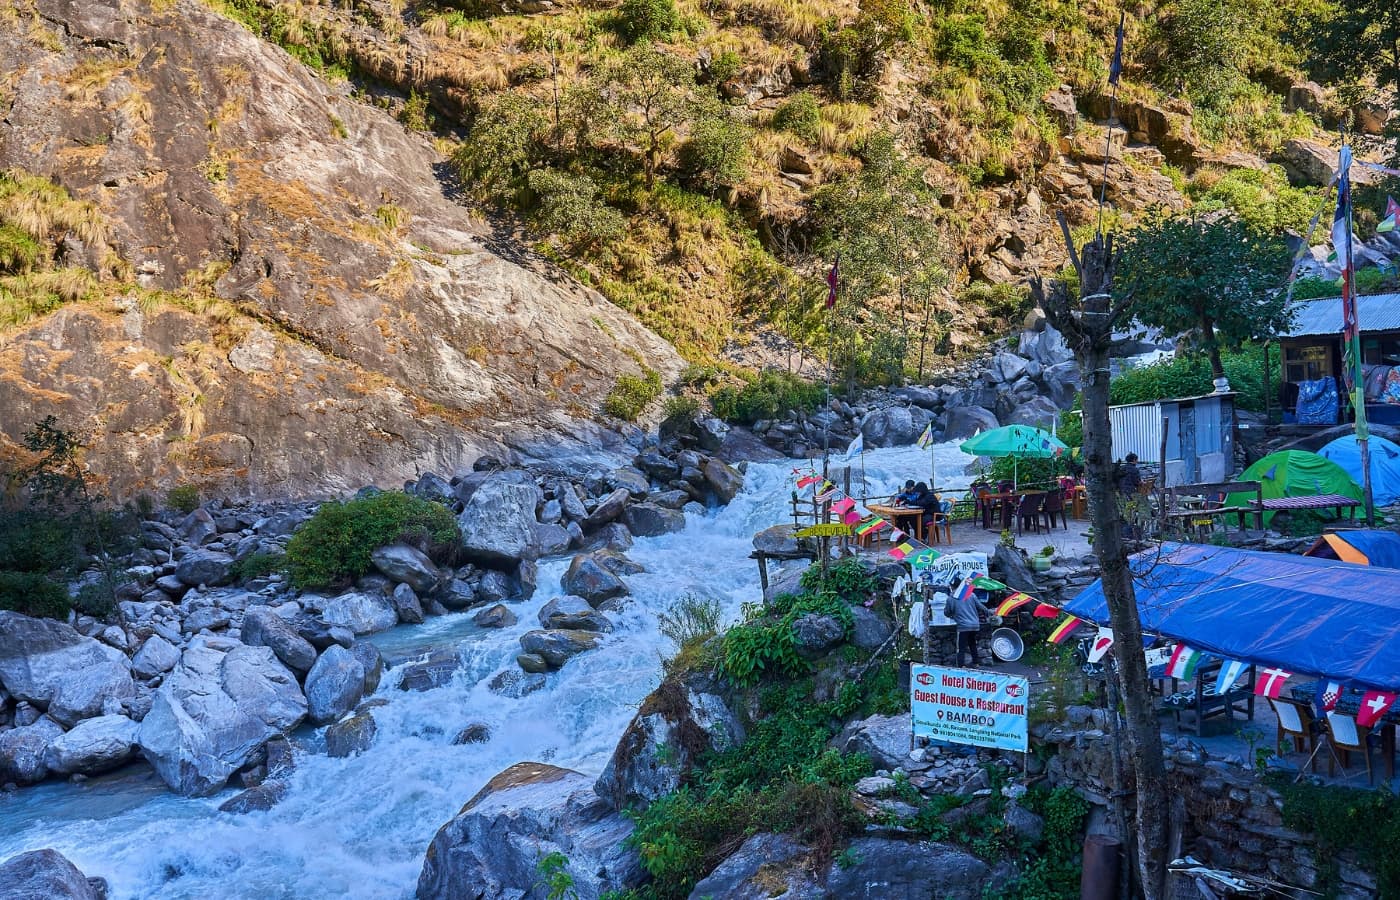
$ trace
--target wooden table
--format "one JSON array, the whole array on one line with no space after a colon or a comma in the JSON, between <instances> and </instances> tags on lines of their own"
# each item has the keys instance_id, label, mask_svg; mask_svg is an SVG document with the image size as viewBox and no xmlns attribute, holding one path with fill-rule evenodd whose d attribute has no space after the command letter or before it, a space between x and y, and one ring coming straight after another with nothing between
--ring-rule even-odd
<instances>
[{"instance_id":1,"label":"wooden table","mask_svg":"<svg viewBox=\"0 0 1400 900\"><path fill-rule=\"evenodd\" d=\"M891 521L896 527L909 533L917 540L924 542L922 519L925 511L918 507L909 507L867 503L867 509L874 514ZM910 527L906 521L912 518L914 524Z\"/></svg>"},{"instance_id":2,"label":"wooden table","mask_svg":"<svg viewBox=\"0 0 1400 900\"><path fill-rule=\"evenodd\" d=\"M1008 528L1013 524L1010 520L1021 498L1028 495L1044 494L1049 492L1044 490L1021 490L1023 491L1000 492L983 494L979 499L983 504L983 528L990 529L997 527ZM999 523L991 519L989 512L992 508L1000 506Z\"/></svg>"},{"instance_id":3,"label":"wooden table","mask_svg":"<svg viewBox=\"0 0 1400 900\"><path fill-rule=\"evenodd\" d=\"M1322 495L1272 498L1261 501L1251 501L1251 507L1266 511L1284 511L1326 509L1335 509L1337 517L1341 517L1343 508L1348 510L1350 518L1354 520L1356 509L1362 502L1343 495L1333 494Z\"/></svg>"}]
</instances>

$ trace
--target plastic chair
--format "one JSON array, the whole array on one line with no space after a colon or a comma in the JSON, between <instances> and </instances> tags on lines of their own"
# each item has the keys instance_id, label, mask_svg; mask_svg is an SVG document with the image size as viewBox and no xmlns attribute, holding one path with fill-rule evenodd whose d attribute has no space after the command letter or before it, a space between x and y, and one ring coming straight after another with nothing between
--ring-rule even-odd
<instances>
[{"instance_id":1,"label":"plastic chair","mask_svg":"<svg viewBox=\"0 0 1400 900\"><path fill-rule=\"evenodd\" d=\"M1028 525L1033 528L1036 533L1040 533L1040 520L1041 508L1046 496L1045 494L1026 494L1021 497L1016 509L1016 516L1018 528L1018 534L1023 534L1025 529Z\"/></svg>"},{"instance_id":2,"label":"plastic chair","mask_svg":"<svg viewBox=\"0 0 1400 900\"><path fill-rule=\"evenodd\" d=\"M1065 531L1068 527L1065 511L1063 488L1056 488L1044 495L1042 513L1046 521L1047 530L1053 530L1057 517Z\"/></svg>"},{"instance_id":3,"label":"plastic chair","mask_svg":"<svg viewBox=\"0 0 1400 900\"><path fill-rule=\"evenodd\" d=\"M1332 747L1340 753L1340 759L1344 774L1349 764L1349 756L1352 751L1361 752L1365 758L1368 781L1368 786L1373 783L1373 776L1369 743L1371 735L1370 729L1358 725L1354 717L1338 713L1334 711L1326 714L1326 727ZM1335 767L1329 759L1329 775L1335 774Z\"/></svg>"},{"instance_id":4,"label":"plastic chair","mask_svg":"<svg viewBox=\"0 0 1400 900\"><path fill-rule=\"evenodd\" d=\"M1284 757L1283 744L1286 737L1291 739L1295 752L1307 752L1315 749L1318 726L1311 709L1308 705L1284 698L1268 698L1277 718L1276 755ZM1312 770L1316 771L1316 754L1310 756Z\"/></svg>"}]
</instances>

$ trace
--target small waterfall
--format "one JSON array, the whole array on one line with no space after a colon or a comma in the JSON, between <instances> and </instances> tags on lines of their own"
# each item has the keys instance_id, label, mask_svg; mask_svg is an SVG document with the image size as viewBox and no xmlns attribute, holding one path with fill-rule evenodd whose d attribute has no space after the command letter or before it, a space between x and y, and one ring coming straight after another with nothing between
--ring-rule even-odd
<instances>
[{"instance_id":1,"label":"small waterfall","mask_svg":"<svg viewBox=\"0 0 1400 900\"><path fill-rule=\"evenodd\" d=\"M479 630L467 614L455 614L375 637L397 656L409 649L454 645L466 664L450 685L420 693L401 692L389 672L377 695L389 703L373 711L379 732L369 751L350 759L333 759L318 752L302 753L283 802L268 811L233 816L216 810L232 791L205 800L175 797L150 772L106 777L77 785L59 782L0 796L0 860L42 846L56 848L88 874L108 878L114 899L327 897L400 898L412 896L425 849L434 833L494 774L520 760L538 760L599 774L638 704L659 681L661 658L673 649L657 630L656 617L687 590L718 598L728 621L737 618L742 603L759 599L757 569L748 557L754 532L788 519L795 461L749 465L744 489L729 506L690 520L682 533L638 540L628 554L648 570L627 579L632 595L598 649L573 659L538 692L516 700L502 697L485 688L492 673L513 667L520 634L537 627L536 613L557 591L568 559L544 561L535 599L512 606L520 621L510 629ZM892 493L906 478L929 479L930 452L908 447L866 453L863 468L871 494ZM941 485L966 486L968 457L951 444L935 447ZM486 722L493 734L486 744L451 746L452 736L471 722Z\"/></svg>"}]
</instances>

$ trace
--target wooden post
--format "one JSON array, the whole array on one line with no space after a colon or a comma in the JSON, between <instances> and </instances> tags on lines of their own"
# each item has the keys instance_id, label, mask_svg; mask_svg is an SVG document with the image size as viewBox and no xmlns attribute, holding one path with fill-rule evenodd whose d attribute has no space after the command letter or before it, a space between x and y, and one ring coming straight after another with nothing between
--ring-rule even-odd
<instances>
[{"instance_id":1,"label":"wooden post","mask_svg":"<svg viewBox=\"0 0 1400 900\"><path fill-rule=\"evenodd\" d=\"M1159 453L1159 512L1161 520L1158 535L1165 534L1167 521L1167 510L1166 459L1169 424L1169 418L1163 416Z\"/></svg>"},{"instance_id":2,"label":"wooden post","mask_svg":"<svg viewBox=\"0 0 1400 900\"><path fill-rule=\"evenodd\" d=\"M757 559L759 571L762 594L762 600L765 605L768 598L769 585L769 581L767 565L767 554L762 551L756 551L755 554Z\"/></svg>"}]
</instances>

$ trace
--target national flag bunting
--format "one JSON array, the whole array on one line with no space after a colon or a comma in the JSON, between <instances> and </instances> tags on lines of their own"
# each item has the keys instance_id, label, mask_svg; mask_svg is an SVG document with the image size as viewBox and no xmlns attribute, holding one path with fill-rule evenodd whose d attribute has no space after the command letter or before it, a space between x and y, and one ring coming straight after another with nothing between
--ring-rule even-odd
<instances>
[{"instance_id":1,"label":"national flag bunting","mask_svg":"<svg viewBox=\"0 0 1400 900\"><path fill-rule=\"evenodd\" d=\"M1167 676L1178 679L1187 680L1192 678L1201 659L1201 653L1183 643L1178 643L1174 649L1169 661L1166 672Z\"/></svg>"},{"instance_id":2,"label":"national flag bunting","mask_svg":"<svg viewBox=\"0 0 1400 900\"><path fill-rule=\"evenodd\" d=\"M889 523L883 519L877 516L872 516L856 525L854 529L855 534L862 537L878 533L885 528L889 527Z\"/></svg>"},{"instance_id":3,"label":"national flag bunting","mask_svg":"<svg viewBox=\"0 0 1400 900\"><path fill-rule=\"evenodd\" d=\"M1096 663L1103 659L1112 646L1114 639L1111 629L1104 627L1100 627L1090 646L1087 658L1088 663Z\"/></svg>"},{"instance_id":4,"label":"national flag bunting","mask_svg":"<svg viewBox=\"0 0 1400 900\"><path fill-rule=\"evenodd\" d=\"M973 578L973 583L977 588L987 590L996 590L998 591L1007 589L1007 585L989 577L984 575L980 575Z\"/></svg>"},{"instance_id":5,"label":"national flag bunting","mask_svg":"<svg viewBox=\"0 0 1400 900\"><path fill-rule=\"evenodd\" d=\"M918 439L917 444L920 449L928 449L934 444L932 433L932 423L930 422L926 427Z\"/></svg>"},{"instance_id":6,"label":"national flag bunting","mask_svg":"<svg viewBox=\"0 0 1400 900\"><path fill-rule=\"evenodd\" d=\"M841 514L841 519L842 523L848 525L854 525L862 520L862 514L858 511L853 509Z\"/></svg>"},{"instance_id":7,"label":"national flag bunting","mask_svg":"<svg viewBox=\"0 0 1400 900\"><path fill-rule=\"evenodd\" d=\"M974 593L974 578L965 578L958 586L956 593L958 599L961 600L971 599Z\"/></svg>"},{"instance_id":8,"label":"national flag bunting","mask_svg":"<svg viewBox=\"0 0 1400 900\"><path fill-rule=\"evenodd\" d=\"M1045 603L1039 603L1033 612L1033 617L1048 618L1052 618L1060 614L1060 609Z\"/></svg>"},{"instance_id":9,"label":"national flag bunting","mask_svg":"<svg viewBox=\"0 0 1400 900\"><path fill-rule=\"evenodd\" d=\"M831 507L832 512L839 514L843 514L855 507L855 499L846 497L834 502Z\"/></svg>"},{"instance_id":10,"label":"national flag bunting","mask_svg":"<svg viewBox=\"0 0 1400 900\"><path fill-rule=\"evenodd\" d=\"M941 556L939 552L930 548L922 548L908 558L908 562L914 565L926 565Z\"/></svg>"},{"instance_id":11,"label":"national flag bunting","mask_svg":"<svg viewBox=\"0 0 1400 900\"><path fill-rule=\"evenodd\" d=\"M916 548L908 542L904 542L890 549L888 554L897 559L903 561L911 554L915 552Z\"/></svg>"},{"instance_id":12,"label":"national flag bunting","mask_svg":"<svg viewBox=\"0 0 1400 900\"><path fill-rule=\"evenodd\" d=\"M1320 715L1334 710L1340 697L1341 687L1339 682L1321 679L1316 682L1316 690L1314 698L1314 704Z\"/></svg>"},{"instance_id":13,"label":"national flag bunting","mask_svg":"<svg viewBox=\"0 0 1400 900\"><path fill-rule=\"evenodd\" d=\"M822 477L815 474L810 474L797 480L797 489L804 489L810 486L818 484L823 481Z\"/></svg>"},{"instance_id":14,"label":"national flag bunting","mask_svg":"<svg viewBox=\"0 0 1400 900\"><path fill-rule=\"evenodd\" d=\"M1217 694L1224 695L1233 687L1248 666L1246 662L1236 660L1224 659L1217 678L1215 689Z\"/></svg>"},{"instance_id":15,"label":"national flag bunting","mask_svg":"<svg viewBox=\"0 0 1400 900\"><path fill-rule=\"evenodd\" d=\"M1003 600L996 608L996 614L1000 616L1005 616L1025 605L1034 601L1034 598L1021 592L1014 592Z\"/></svg>"},{"instance_id":16,"label":"national flag bunting","mask_svg":"<svg viewBox=\"0 0 1400 900\"><path fill-rule=\"evenodd\" d=\"M1276 667L1271 667L1261 670L1254 692L1258 695L1276 699L1280 696L1284 684L1293 673Z\"/></svg>"},{"instance_id":17,"label":"national flag bunting","mask_svg":"<svg viewBox=\"0 0 1400 900\"><path fill-rule=\"evenodd\" d=\"M1369 728L1374 726L1396 701L1400 694L1385 691L1369 690L1364 694L1355 720L1359 726Z\"/></svg>"},{"instance_id":18,"label":"national flag bunting","mask_svg":"<svg viewBox=\"0 0 1400 900\"><path fill-rule=\"evenodd\" d=\"M1393 198L1388 196L1384 219L1378 225L1376 229L1376 233L1386 233L1394 230L1400 222L1400 204Z\"/></svg>"},{"instance_id":19,"label":"national flag bunting","mask_svg":"<svg viewBox=\"0 0 1400 900\"><path fill-rule=\"evenodd\" d=\"M1072 615L1068 615L1065 620L1058 624L1048 637L1048 642L1058 644L1064 641L1066 637L1076 629L1079 625L1083 624L1084 621Z\"/></svg>"},{"instance_id":20,"label":"national flag bunting","mask_svg":"<svg viewBox=\"0 0 1400 900\"><path fill-rule=\"evenodd\" d=\"M814 488L814 499L819 502L824 502L829 499L837 493L836 485L829 481L827 481L818 487Z\"/></svg>"},{"instance_id":21,"label":"national flag bunting","mask_svg":"<svg viewBox=\"0 0 1400 900\"><path fill-rule=\"evenodd\" d=\"M908 537L907 533L896 527L892 529L890 537L891 543L901 543Z\"/></svg>"}]
</instances>

